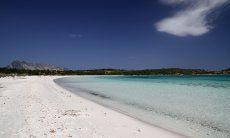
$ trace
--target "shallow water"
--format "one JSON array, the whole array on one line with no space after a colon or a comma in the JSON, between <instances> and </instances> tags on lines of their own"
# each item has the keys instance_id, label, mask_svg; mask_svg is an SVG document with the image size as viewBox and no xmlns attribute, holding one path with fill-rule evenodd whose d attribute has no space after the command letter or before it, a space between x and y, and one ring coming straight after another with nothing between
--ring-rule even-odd
<instances>
[{"instance_id":1,"label":"shallow water","mask_svg":"<svg viewBox=\"0 0 230 138\"><path fill-rule=\"evenodd\" d=\"M146 122L190 137L198 137L203 138L207 137L214 138L224 138L230 137L230 76L226 75L201 75L199 76L98 76L76 77L68 77L55 80L58 84L71 91L81 96L89 99L101 104L120 111Z\"/></svg>"}]
</instances>

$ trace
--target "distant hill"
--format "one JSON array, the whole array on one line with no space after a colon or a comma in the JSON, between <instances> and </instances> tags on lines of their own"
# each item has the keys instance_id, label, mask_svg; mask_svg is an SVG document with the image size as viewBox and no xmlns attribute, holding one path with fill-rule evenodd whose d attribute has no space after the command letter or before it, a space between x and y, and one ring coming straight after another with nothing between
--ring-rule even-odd
<instances>
[{"instance_id":1,"label":"distant hill","mask_svg":"<svg viewBox=\"0 0 230 138\"><path fill-rule=\"evenodd\" d=\"M10 69L14 69L27 70L52 70L63 71L64 69L64 68L53 66L55 65L48 64L32 63L31 63L24 61L14 60L16 61L11 62L6 68Z\"/></svg>"},{"instance_id":2,"label":"distant hill","mask_svg":"<svg viewBox=\"0 0 230 138\"><path fill-rule=\"evenodd\" d=\"M58 67L54 66L55 65L46 64L30 63L25 61L21 61L15 60L17 61L14 61L6 67L4 68L0 68L0 78L1 76L16 75L180 75L209 75L214 74L212 75L223 74L230 74L230 68L222 70L213 71L201 69L190 69L170 68L153 69L137 70L133 70L113 69L104 69L84 70L71 70Z\"/></svg>"}]
</instances>

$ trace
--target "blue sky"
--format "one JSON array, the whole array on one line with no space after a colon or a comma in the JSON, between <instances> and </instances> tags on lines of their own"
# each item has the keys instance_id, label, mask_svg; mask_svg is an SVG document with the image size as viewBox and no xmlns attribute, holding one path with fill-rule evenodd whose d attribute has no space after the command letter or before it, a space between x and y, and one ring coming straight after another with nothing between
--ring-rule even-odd
<instances>
[{"instance_id":1,"label":"blue sky","mask_svg":"<svg viewBox=\"0 0 230 138\"><path fill-rule=\"evenodd\" d=\"M5 66L15 59L41 63L48 63L72 69L118 68L125 69L142 69L175 67L184 68L221 69L230 67L230 15L229 0L204 0L201 2L197 0L190 0L187 2L184 0L67 0L0 0L0 66Z\"/></svg>"}]
</instances>

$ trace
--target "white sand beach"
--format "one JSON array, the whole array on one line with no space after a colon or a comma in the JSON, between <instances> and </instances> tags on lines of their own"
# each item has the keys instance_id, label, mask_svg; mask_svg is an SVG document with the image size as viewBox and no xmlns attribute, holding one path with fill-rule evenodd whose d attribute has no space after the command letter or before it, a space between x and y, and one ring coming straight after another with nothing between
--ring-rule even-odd
<instances>
[{"instance_id":1,"label":"white sand beach","mask_svg":"<svg viewBox=\"0 0 230 138\"><path fill-rule=\"evenodd\" d=\"M72 93L62 88L52 81L56 78L60 78L57 76L28 76L24 77L10 77L0 78L0 138L21 137L33 137L31 138L40 137L58 137L95 138L99 137L118 138L159 138L177 138L182 136L157 127L151 126L135 119L110 109L97 104Z\"/></svg>"}]
</instances>

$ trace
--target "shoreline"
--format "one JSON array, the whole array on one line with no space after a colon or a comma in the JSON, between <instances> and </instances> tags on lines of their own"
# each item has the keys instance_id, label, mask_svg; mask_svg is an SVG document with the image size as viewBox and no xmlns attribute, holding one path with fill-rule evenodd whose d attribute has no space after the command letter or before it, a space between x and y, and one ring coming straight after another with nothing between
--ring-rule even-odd
<instances>
[{"instance_id":1,"label":"shoreline","mask_svg":"<svg viewBox=\"0 0 230 138\"><path fill-rule=\"evenodd\" d=\"M58 82L56 80L64 77L60 77L58 78L53 80L55 84L59 87L61 87L61 88L66 90L84 99L100 106L102 106L110 110L117 112L121 114L129 117L137 121L146 125L149 125L151 127L155 127L169 132L177 135L181 137L189 137L184 135L173 131L162 127L160 126L154 125L156 124L150 123L148 122L138 118L133 115L132 115L127 112L121 110L117 108L108 106L97 102L93 100L88 99L80 95L79 95L72 90L65 88L63 88L65 87L60 85L62 84L58 84ZM67 77L75 77L73 76L64 76ZM121 76L119 75L113 75L116 76ZM81 91L80 88L79 91ZM85 91L87 91L86 89Z\"/></svg>"},{"instance_id":2,"label":"shoreline","mask_svg":"<svg viewBox=\"0 0 230 138\"><path fill-rule=\"evenodd\" d=\"M24 77L14 77L16 78L9 77L0 79L0 97L1 101L0 105L2 108L0 112L0 123L4 125L0 125L0 137L55 137L59 136L64 137L142 137L176 138L184 136L171 132L159 127L150 125L137 119L110 108L106 107L75 94L63 88L54 82L54 79L65 77L70 77L68 76L26 76Z\"/></svg>"}]
</instances>

